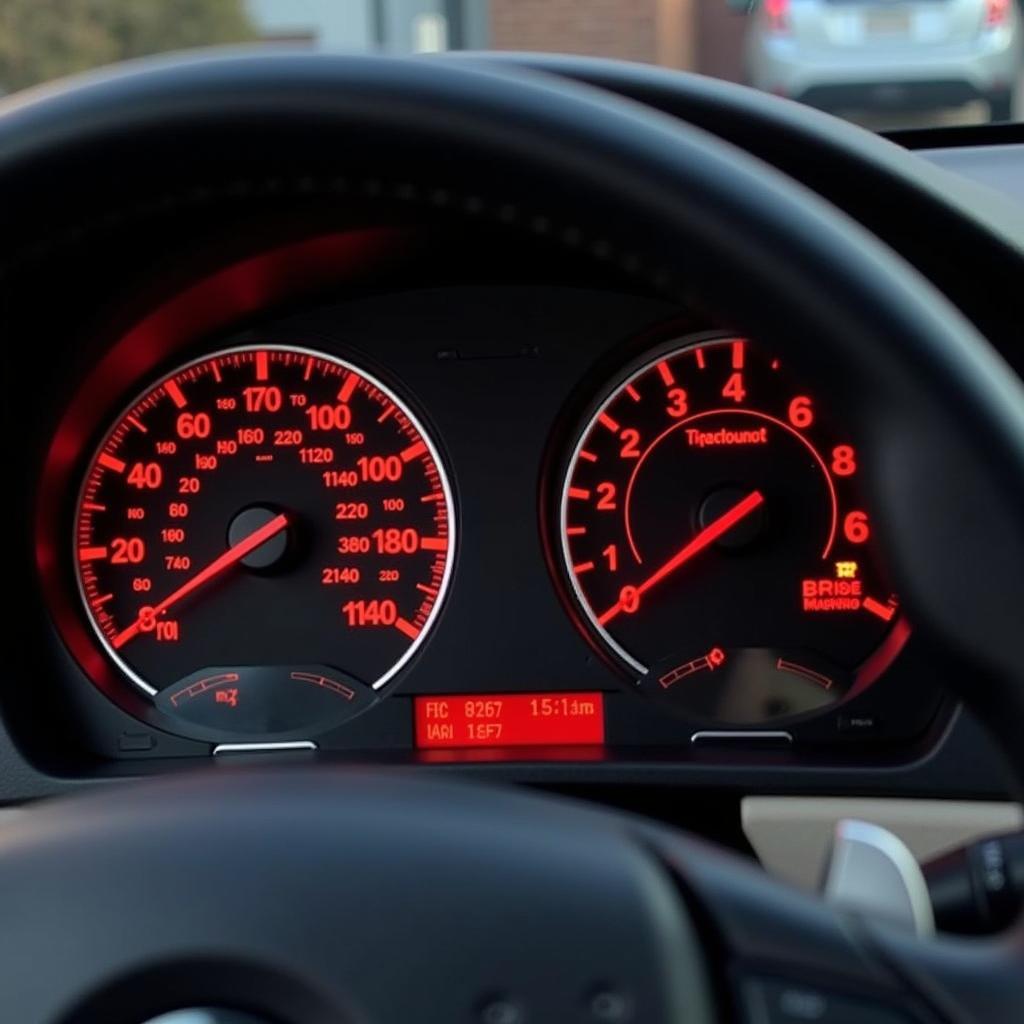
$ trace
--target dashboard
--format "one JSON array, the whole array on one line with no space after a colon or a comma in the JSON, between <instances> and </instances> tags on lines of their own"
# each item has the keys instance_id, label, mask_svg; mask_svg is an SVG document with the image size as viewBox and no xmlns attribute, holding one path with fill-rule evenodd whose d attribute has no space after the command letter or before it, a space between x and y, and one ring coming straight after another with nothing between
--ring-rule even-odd
<instances>
[{"instance_id":1,"label":"dashboard","mask_svg":"<svg viewBox=\"0 0 1024 1024\"><path fill-rule=\"evenodd\" d=\"M492 773L557 786L663 782L719 790L1002 796L1001 766L975 725L946 693L945 680L968 669L940 656L903 606L878 545L879 524L861 483L879 454L845 422L838 383L819 367L797 365L692 304L674 306L638 287L602 260L568 260L551 246L347 199L307 181L216 193L182 187L154 203L142 181L118 217L90 220L12 269L15 344L7 351L12 494L19 537L11 627L18 641L1 701L9 742L8 801L112 776L159 772L251 756L312 757Z\"/></svg>"},{"instance_id":2,"label":"dashboard","mask_svg":"<svg viewBox=\"0 0 1024 1024\"><path fill-rule=\"evenodd\" d=\"M46 501L36 546L58 633L90 684L151 727L149 748L120 752L159 754L163 732L226 751L273 745L351 751L415 751L426 758L600 758L603 749L755 743L837 750L915 740L935 722L942 700L914 669L912 633L872 542L870 517L857 484L859 449L830 414L828 381L809 381L755 344L636 296L573 288L477 288L405 291L317 306L198 341L189 334L143 369L136 344L160 329L150 321L137 326L106 356L139 368L126 391L101 370L85 382L59 426L41 475ZM254 257L263 272L303 256L301 244ZM251 263L194 285L190 296L223 288L223 276L254 272ZM355 244L340 236L307 243L319 250Z\"/></svg>"},{"instance_id":3,"label":"dashboard","mask_svg":"<svg viewBox=\"0 0 1024 1024\"><path fill-rule=\"evenodd\" d=\"M105 756L134 761L266 749L304 749L433 762L599 761L624 756L665 761L794 753L818 763L904 759L948 723L951 712L878 555L858 476L865 453L830 406L830 385L699 316L635 294L575 286L439 286L308 301L280 316L263 310L286 296L262 297L243 329L203 329L208 312L229 323L239 315L225 297L298 263L332 281L345 254L372 252L381 269L442 245L412 231L371 230L286 244L217 271L169 299L114 342L69 390L40 470L36 563L64 670L56 673Z\"/></svg>"}]
</instances>

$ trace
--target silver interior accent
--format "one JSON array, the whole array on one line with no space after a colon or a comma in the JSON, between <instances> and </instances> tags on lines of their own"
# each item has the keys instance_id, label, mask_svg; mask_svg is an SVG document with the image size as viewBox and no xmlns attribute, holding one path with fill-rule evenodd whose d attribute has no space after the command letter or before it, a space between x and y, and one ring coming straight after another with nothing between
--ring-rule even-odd
<instances>
[{"instance_id":1,"label":"silver interior accent","mask_svg":"<svg viewBox=\"0 0 1024 1024\"><path fill-rule=\"evenodd\" d=\"M213 756L225 754L282 751L299 751L303 750L314 751L318 749L318 745L313 740L301 740L286 742L238 743L224 743L216 745L213 750Z\"/></svg>"},{"instance_id":2,"label":"silver interior accent","mask_svg":"<svg viewBox=\"0 0 1024 1024\"><path fill-rule=\"evenodd\" d=\"M905 843L891 831L865 821L843 820L836 826L831 854L822 885L823 897L832 905L903 927L922 938L935 933L934 917L926 881L918 863Z\"/></svg>"},{"instance_id":3,"label":"silver interior accent","mask_svg":"<svg viewBox=\"0 0 1024 1024\"><path fill-rule=\"evenodd\" d=\"M751 740L756 741L770 741L786 743L792 743L792 736L789 732L780 730L702 730L691 734L691 743L710 742L722 740L733 741Z\"/></svg>"}]
</instances>

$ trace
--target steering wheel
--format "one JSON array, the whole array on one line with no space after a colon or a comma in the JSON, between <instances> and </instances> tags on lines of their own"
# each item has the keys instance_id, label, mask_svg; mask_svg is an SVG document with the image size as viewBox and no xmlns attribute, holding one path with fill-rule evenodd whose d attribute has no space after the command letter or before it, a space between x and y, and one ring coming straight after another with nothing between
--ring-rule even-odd
<instances>
[{"instance_id":1,"label":"steering wheel","mask_svg":"<svg viewBox=\"0 0 1024 1024\"><path fill-rule=\"evenodd\" d=\"M728 853L637 818L548 798L440 780L319 768L192 773L31 808L0 836L0 982L5 1018L23 1024L93 1021L134 1024L181 1006L220 1005L284 1024L337 1021L603 1024L795 1019L831 1021L1019 1021L1024 1011L1024 925L993 941L923 939L845 915L783 886ZM1024 389L972 325L904 261L836 209L751 156L697 129L600 90L515 68L460 62L272 54L148 64L9 99L0 111L0 182L5 260L42 243L74 196L112 195L145 175L191 174L212 188L265 159L296 171L329 168L333 188L368 205L383 197L433 219L481 218L611 264L674 301L694 302L841 383L843 413L877 457L871 495L884 513L884 545L915 623L966 667L963 697L984 720L1024 780L1024 669L1017 649L1024 596ZM811 985L830 1001L789 1005L805 1017L777 1018L779 992L792 983Z\"/></svg>"}]
</instances>

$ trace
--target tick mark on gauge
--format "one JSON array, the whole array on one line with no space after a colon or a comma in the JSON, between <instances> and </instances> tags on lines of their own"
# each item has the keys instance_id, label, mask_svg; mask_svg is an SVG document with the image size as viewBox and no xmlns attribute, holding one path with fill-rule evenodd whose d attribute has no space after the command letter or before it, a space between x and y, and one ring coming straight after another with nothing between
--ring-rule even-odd
<instances>
[{"instance_id":1,"label":"tick mark on gauge","mask_svg":"<svg viewBox=\"0 0 1024 1024\"><path fill-rule=\"evenodd\" d=\"M343 404L348 403L357 387L359 378L356 374L350 372L339 391L337 395L337 400Z\"/></svg>"},{"instance_id":2,"label":"tick mark on gauge","mask_svg":"<svg viewBox=\"0 0 1024 1024\"><path fill-rule=\"evenodd\" d=\"M84 562L96 560L102 560L108 558L108 548L104 546L82 547L78 553L80 561Z\"/></svg>"},{"instance_id":3,"label":"tick mark on gauge","mask_svg":"<svg viewBox=\"0 0 1024 1024\"><path fill-rule=\"evenodd\" d=\"M420 634L420 629L404 618L400 617L395 621L395 626L398 630L411 639L417 639Z\"/></svg>"},{"instance_id":4,"label":"tick mark on gauge","mask_svg":"<svg viewBox=\"0 0 1024 1024\"><path fill-rule=\"evenodd\" d=\"M269 361L267 351L263 350L256 351L255 359L256 379L263 382L269 378Z\"/></svg>"},{"instance_id":5,"label":"tick mark on gauge","mask_svg":"<svg viewBox=\"0 0 1024 1024\"><path fill-rule=\"evenodd\" d=\"M418 441L405 449L400 453L400 457L403 463L407 463L415 459L424 454L428 450L424 441Z\"/></svg>"},{"instance_id":6,"label":"tick mark on gauge","mask_svg":"<svg viewBox=\"0 0 1024 1024\"><path fill-rule=\"evenodd\" d=\"M98 464L112 471L119 473L123 473L126 467L125 462L107 453L102 453L97 460Z\"/></svg>"},{"instance_id":7,"label":"tick mark on gauge","mask_svg":"<svg viewBox=\"0 0 1024 1024\"><path fill-rule=\"evenodd\" d=\"M666 360L662 360L657 365L657 369L662 381L667 388L675 384L675 378L671 368Z\"/></svg>"},{"instance_id":8,"label":"tick mark on gauge","mask_svg":"<svg viewBox=\"0 0 1024 1024\"><path fill-rule=\"evenodd\" d=\"M167 394L178 409L184 408L188 403L180 387L175 380L171 379L166 382L164 387Z\"/></svg>"},{"instance_id":9,"label":"tick mark on gauge","mask_svg":"<svg viewBox=\"0 0 1024 1024\"><path fill-rule=\"evenodd\" d=\"M620 426L618 422L606 412L602 412L598 417L598 421L607 429L615 433L619 432Z\"/></svg>"},{"instance_id":10,"label":"tick mark on gauge","mask_svg":"<svg viewBox=\"0 0 1024 1024\"><path fill-rule=\"evenodd\" d=\"M892 605L884 604L869 596L862 599L862 606L865 610L887 622L891 620L895 614L896 610Z\"/></svg>"}]
</instances>

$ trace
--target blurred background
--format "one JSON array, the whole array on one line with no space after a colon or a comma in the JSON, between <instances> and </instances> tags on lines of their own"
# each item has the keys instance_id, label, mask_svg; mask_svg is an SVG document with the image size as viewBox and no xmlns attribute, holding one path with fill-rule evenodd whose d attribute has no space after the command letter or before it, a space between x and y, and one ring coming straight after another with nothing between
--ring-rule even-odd
<instances>
[{"instance_id":1,"label":"blurred background","mask_svg":"<svg viewBox=\"0 0 1024 1024\"><path fill-rule=\"evenodd\" d=\"M0 93L11 92L72 73L128 58L195 47L236 43L291 44L319 50L408 53L464 49L552 51L640 61L736 81L830 111L878 129L1009 120L1024 117L1024 0L439 0L0 0Z\"/></svg>"}]
</instances>

